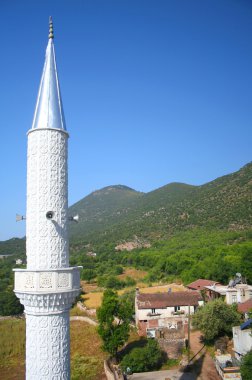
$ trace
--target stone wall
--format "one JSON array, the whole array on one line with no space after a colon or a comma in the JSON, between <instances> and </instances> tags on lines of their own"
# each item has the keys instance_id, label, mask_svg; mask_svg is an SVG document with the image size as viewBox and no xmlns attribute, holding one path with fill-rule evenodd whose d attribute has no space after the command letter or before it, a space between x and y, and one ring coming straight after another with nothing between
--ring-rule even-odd
<instances>
[{"instance_id":1,"label":"stone wall","mask_svg":"<svg viewBox=\"0 0 252 380\"><path fill-rule=\"evenodd\" d=\"M165 328L161 330L156 332L156 338L158 341L161 348L167 353L169 359L170 358L177 358L181 355L182 351L182 350L185 346L185 335L183 327L182 326L177 329L169 329Z\"/></svg>"}]
</instances>

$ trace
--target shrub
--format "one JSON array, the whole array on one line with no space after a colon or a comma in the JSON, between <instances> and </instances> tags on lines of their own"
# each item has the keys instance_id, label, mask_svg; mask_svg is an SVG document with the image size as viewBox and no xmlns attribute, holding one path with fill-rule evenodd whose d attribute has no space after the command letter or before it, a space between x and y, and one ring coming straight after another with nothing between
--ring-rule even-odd
<instances>
[{"instance_id":1,"label":"shrub","mask_svg":"<svg viewBox=\"0 0 252 380\"><path fill-rule=\"evenodd\" d=\"M196 313L193 316L193 326L198 329L202 331L206 340L212 340L218 337L231 334L232 330L232 326L238 325L240 322L240 315L236 310L234 305L227 305L222 299L219 299L209 302L204 306L198 309Z\"/></svg>"},{"instance_id":2,"label":"shrub","mask_svg":"<svg viewBox=\"0 0 252 380\"><path fill-rule=\"evenodd\" d=\"M240 368L242 377L243 380L251 380L251 376L252 362L252 350L246 354L243 358L242 363Z\"/></svg>"},{"instance_id":3,"label":"shrub","mask_svg":"<svg viewBox=\"0 0 252 380\"><path fill-rule=\"evenodd\" d=\"M132 372L145 372L157 369L161 367L163 360L163 354L156 340L150 339L147 344L144 348L134 348L129 354L125 355L121 362L121 367L125 373L129 367Z\"/></svg>"}]
</instances>

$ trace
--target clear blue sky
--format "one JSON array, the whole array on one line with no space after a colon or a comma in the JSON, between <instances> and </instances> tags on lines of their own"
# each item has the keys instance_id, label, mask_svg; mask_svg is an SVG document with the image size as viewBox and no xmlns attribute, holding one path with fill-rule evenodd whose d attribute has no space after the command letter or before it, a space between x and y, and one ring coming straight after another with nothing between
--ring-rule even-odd
<instances>
[{"instance_id":1,"label":"clear blue sky","mask_svg":"<svg viewBox=\"0 0 252 380\"><path fill-rule=\"evenodd\" d=\"M1 180L0 192L1 204L0 240L25 235L25 222L15 223L15 212L25 214L26 194L26 132L31 126L47 42L49 14L53 16L55 35L55 47L67 126L70 135L69 146L69 205L74 203L92 191L113 184L124 184L140 191L147 192L171 182L177 181L198 185L237 170L251 160L252 108L252 0L74 0L70 1L40 0L0 0L1 51L0 68L0 94L1 140L0 144Z\"/></svg>"}]
</instances>

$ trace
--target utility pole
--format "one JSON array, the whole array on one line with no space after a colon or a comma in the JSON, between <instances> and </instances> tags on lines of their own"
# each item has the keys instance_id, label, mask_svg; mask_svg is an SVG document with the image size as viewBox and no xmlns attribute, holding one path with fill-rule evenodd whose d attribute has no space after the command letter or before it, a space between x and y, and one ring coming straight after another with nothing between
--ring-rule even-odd
<instances>
[{"instance_id":1,"label":"utility pole","mask_svg":"<svg viewBox=\"0 0 252 380\"><path fill-rule=\"evenodd\" d=\"M190 328L191 324L190 315L190 303L188 306L188 348L187 346L188 354L188 365L190 361Z\"/></svg>"}]
</instances>

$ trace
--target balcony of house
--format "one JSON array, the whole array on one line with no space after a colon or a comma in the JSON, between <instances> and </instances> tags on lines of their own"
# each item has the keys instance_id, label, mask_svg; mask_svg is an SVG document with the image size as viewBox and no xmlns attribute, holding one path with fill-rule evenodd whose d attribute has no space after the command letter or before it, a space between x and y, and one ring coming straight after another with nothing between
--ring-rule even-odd
<instances>
[{"instance_id":1,"label":"balcony of house","mask_svg":"<svg viewBox=\"0 0 252 380\"><path fill-rule=\"evenodd\" d=\"M179 310L177 311L173 311L170 313L174 316L178 316L185 315L185 311L183 310Z\"/></svg>"},{"instance_id":2,"label":"balcony of house","mask_svg":"<svg viewBox=\"0 0 252 380\"><path fill-rule=\"evenodd\" d=\"M149 317L158 317L162 315L162 313L160 311L153 308L154 309L150 309L152 310L148 312L147 315Z\"/></svg>"}]
</instances>

